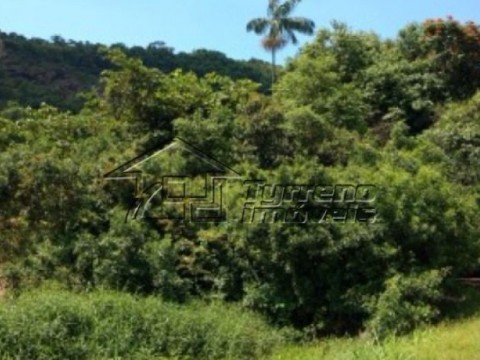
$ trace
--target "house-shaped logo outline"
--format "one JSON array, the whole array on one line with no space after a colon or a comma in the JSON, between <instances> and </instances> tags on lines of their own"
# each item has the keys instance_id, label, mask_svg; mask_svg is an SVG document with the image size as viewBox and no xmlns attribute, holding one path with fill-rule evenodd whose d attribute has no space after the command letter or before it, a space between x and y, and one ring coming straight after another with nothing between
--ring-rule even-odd
<instances>
[{"instance_id":1,"label":"house-shaped logo outline","mask_svg":"<svg viewBox=\"0 0 480 360\"><path fill-rule=\"evenodd\" d=\"M156 148L146 151L103 175L104 180L133 180L135 184L135 197L137 202L133 209L129 209L126 215L126 221L130 218L144 217L146 208L152 198L160 192L165 190L165 179L177 177L182 179L190 177L188 174L163 176L161 181L149 185L145 188L143 172L138 167L161 154L173 149L183 150L191 154L196 158L209 165L214 169L214 177L209 171L204 174L206 185L207 177L210 176L211 184L213 190L212 197L210 204L220 200L220 212L222 212L223 196L223 184L220 180L236 179L239 180L243 177L236 171L220 161L217 160L190 143L179 137L175 137L170 143L161 149ZM201 196L194 196L191 198L199 200L206 199L208 195L207 187L205 187L205 194ZM154 190L146 203L145 202L145 195L149 190ZM196 220L203 221L213 220L213 218L203 218L201 217ZM219 198L215 199L216 195L215 186L219 191ZM189 211L193 214L193 205L191 203ZM140 211L143 205L143 212ZM214 185L216 181L219 185ZM184 208L185 213L188 209Z\"/></svg>"}]
</instances>

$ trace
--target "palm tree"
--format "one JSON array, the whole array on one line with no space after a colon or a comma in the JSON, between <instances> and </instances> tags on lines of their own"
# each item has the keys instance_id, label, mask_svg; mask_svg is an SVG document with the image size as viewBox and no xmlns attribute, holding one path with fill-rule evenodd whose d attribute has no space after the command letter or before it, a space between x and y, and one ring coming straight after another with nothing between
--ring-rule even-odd
<instances>
[{"instance_id":1,"label":"palm tree","mask_svg":"<svg viewBox=\"0 0 480 360\"><path fill-rule=\"evenodd\" d=\"M284 47L290 41L294 44L298 43L295 32L311 35L314 31L315 25L313 21L309 19L301 17L289 17L296 6L301 0L287 0L280 5L279 0L269 0L267 14L268 18L256 18L247 23L247 31L253 31L257 34L262 35L266 34L262 40L262 45L266 50L271 51L272 57L272 86L275 81L275 70L276 52Z\"/></svg>"}]
</instances>

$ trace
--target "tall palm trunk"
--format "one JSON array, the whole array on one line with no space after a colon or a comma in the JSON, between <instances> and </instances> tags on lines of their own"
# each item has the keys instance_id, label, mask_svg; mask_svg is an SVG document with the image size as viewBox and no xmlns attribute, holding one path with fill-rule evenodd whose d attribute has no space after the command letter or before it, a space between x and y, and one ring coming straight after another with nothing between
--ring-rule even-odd
<instances>
[{"instance_id":1,"label":"tall palm trunk","mask_svg":"<svg viewBox=\"0 0 480 360\"><path fill-rule=\"evenodd\" d=\"M274 47L272 50L272 67L271 71L272 81L272 93L273 91L273 86L275 82L276 78L276 50Z\"/></svg>"}]
</instances>

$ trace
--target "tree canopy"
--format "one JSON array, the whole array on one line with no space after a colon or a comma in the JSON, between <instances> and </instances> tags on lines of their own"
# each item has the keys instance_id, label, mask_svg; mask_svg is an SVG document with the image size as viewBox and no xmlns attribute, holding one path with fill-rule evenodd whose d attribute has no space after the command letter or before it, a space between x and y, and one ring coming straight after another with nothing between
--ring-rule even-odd
<instances>
[{"instance_id":1,"label":"tree canopy","mask_svg":"<svg viewBox=\"0 0 480 360\"><path fill-rule=\"evenodd\" d=\"M11 103L0 109L0 269L11 287L20 289L53 279L72 289L106 288L159 297L181 303L198 298L236 303L265 315L272 324L295 327L310 335L367 333L375 338L407 332L422 324L434 322L447 316L454 303L461 302L463 289L457 278L480 272L479 181L479 129L480 84L477 72L477 25L446 19L407 25L394 40L383 40L374 33L357 32L338 22L320 31L280 73L272 95L261 91L263 85L241 72L236 76L210 72L206 64L211 62L228 63L224 56L206 51L175 55L177 59L190 56L203 60L193 69L162 70L159 63L174 54L160 42L146 49L114 47L83 59L106 59L88 64L69 65L76 71L84 66L102 70L97 87L83 94L85 101L76 114L46 103L34 108ZM291 197L283 200L304 199L295 216L306 211L326 221L285 223L273 221L244 224L233 222L192 222L154 216L126 221L133 208L148 201L153 213L162 200L136 193L136 180L106 181L104 175L147 151L170 144L180 138L200 152L209 165L224 164L245 179L290 186ZM321 213L317 205L330 195L331 204L339 201L331 186L348 184L375 185L375 210L378 222L340 221L342 212ZM157 184L167 168L192 177L192 189L206 184L195 161L164 151L162 161L145 167L145 188L161 191ZM21 44L43 50L38 59L54 58L69 47L61 39L37 44L11 35L4 40L7 54ZM247 210L245 183L232 181L224 204L234 216ZM273 15L286 15L297 2L271 2ZM27 83L25 92L15 85L20 104L29 91L37 91ZM177 215L183 209L173 200L168 215ZM271 190L267 203L275 201L274 189L264 187L264 194ZM93 51L91 45L78 45L77 51ZM464 70L470 75L467 83L460 77ZM367 191L359 199L366 202Z\"/></svg>"}]
</instances>

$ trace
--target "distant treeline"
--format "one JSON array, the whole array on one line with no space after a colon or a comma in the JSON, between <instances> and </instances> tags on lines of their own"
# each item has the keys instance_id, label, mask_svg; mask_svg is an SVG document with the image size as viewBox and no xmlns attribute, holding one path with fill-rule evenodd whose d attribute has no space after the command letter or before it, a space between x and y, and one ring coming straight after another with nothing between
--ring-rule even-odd
<instances>
[{"instance_id":1,"label":"distant treeline","mask_svg":"<svg viewBox=\"0 0 480 360\"><path fill-rule=\"evenodd\" d=\"M105 45L66 40L59 36L52 36L50 41L37 38L30 39L15 33L5 33L0 31L0 107L13 100L22 104L36 107L45 102L62 109L77 111L82 107L83 101L77 93L87 90L96 84L102 70L109 69L113 66L99 51ZM140 58L147 67L155 67L166 73L178 68L188 71L194 71L199 77L211 72L237 79L247 78L261 84L261 92L268 92L270 77L270 65L264 61L253 59L246 61L231 59L221 52L203 49L187 53L183 52L175 53L174 49L160 40L149 44L146 48L138 46L129 47L120 43L109 46L119 48L129 56Z\"/></svg>"}]
</instances>

